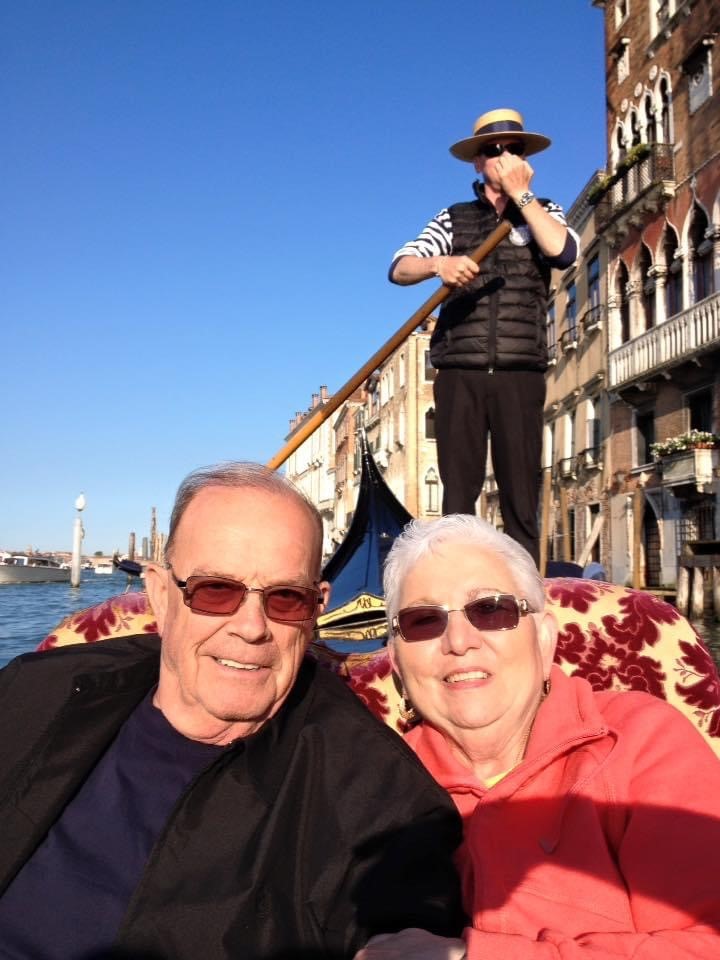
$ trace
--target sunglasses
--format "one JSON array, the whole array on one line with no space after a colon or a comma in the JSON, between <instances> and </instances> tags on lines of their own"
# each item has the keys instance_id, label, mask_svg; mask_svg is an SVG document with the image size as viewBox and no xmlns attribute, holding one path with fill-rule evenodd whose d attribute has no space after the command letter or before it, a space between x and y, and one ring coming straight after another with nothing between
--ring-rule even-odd
<instances>
[{"instance_id":1,"label":"sunglasses","mask_svg":"<svg viewBox=\"0 0 720 960\"><path fill-rule=\"evenodd\" d=\"M524 155L525 147L523 143L511 143L505 144L495 143L493 144L488 144L480 148L479 154L487 158L498 158L504 151L515 156L520 156Z\"/></svg>"},{"instance_id":2,"label":"sunglasses","mask_svg":"<svg viewBox=\"0 0 720 960\"><path fill-rule=\"evenodd\" d=\"M400 610L392 621L393 632L401 635L406 642L413 642L434 639L441 636L447 628L450 612L462 612L474 628L481 631L505 631L514 629L518 626L520 617L531 613L528 600L518 598L510 594L497 594L473 600L460 608L451 609L440 605L411 606Z\"/></svg>"},{"instance_id":3,"label":"sunglasses","mask_svg":"<svg viewBox=\"0 0 720 960\"><path fill-rule=\"evenodd\" d=\"M250 588L240 581L215 576L192 576L184 581L178 580L171 568L170 573L175 584L182 591L184 603L195 613L213 616L229 616L237 611L250 593L262 594L262 602L265 615L273 621L283 623L298 623L312 619L322 598L316 588L291 585L278 585L262 588Z\"/></svg>"}]
</instances>

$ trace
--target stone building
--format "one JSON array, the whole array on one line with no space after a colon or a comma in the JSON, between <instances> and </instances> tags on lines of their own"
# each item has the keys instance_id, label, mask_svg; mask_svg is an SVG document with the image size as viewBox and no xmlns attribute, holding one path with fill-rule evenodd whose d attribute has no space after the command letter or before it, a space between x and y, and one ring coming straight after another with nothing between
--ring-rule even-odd
<instances>
[{"instance_id":1,"label":"stone building","mask_svg":"<svg viewBox=\"0 0 720 960\"><path fill-rule=\"evenodd\" d=\"M610 429L609 405L606 390L607 350L607 263L606 248L595 230L595 210L586 197L594 177L567 213L568 223L580 237L581 251L576 264L564 272L554 271L547 325L549 356L543 450L543 486L541 530L545 555L551 560L576 560L584 566L589 561L601 562L608 570L611 553L607 498L609 471L608 440Z\"/></svg>"},{"instance_id":2,"label":"stone building","mask_svg":"<svg viewBox=\"0 0 720 960\"><path fill-rule=\"evenodd\" d=\"M609 500L612 524L613 579L622 581L631 575L649 588L675 583L677 557L686 541L718 537L718 480L696 471L692 462L683 470L652 459L651 443L694 429L717 431L720 423L720 209L720 57L715 43L720 25L720 6L711 0L593 0L605 13L608 169L591 188L597 232L609 248L607 317L608 357L607 389L610 399L612 486ZM640 486L644 491L644 513L628 523L628 499ZM632 555L643 570L627 570L626 561ZM634 554L630 541L640 539L642 551Z\"/></svg>"},{"instance_id":3,"label":"stone building","mask_svg":"<svg viewBox=\"0 0 720 960\"><path fill-rule=\"evenodd\" d=\"M418 517L440 516L442 493L437 467L432 386L435 372L429 361L429 340L434 320L430 320L409 336L348 400L339 407L287 460L286 473L320 509L325 530L324 555L329 556L348 530L356 504L361 470L358 431L365 428L370 450L390 489L411 514ZM290 422L289 440L316 410L329 399L326 387L321 387L319 394L314 394L309 410L297 414Z\"/></svg>"}]
</instances>

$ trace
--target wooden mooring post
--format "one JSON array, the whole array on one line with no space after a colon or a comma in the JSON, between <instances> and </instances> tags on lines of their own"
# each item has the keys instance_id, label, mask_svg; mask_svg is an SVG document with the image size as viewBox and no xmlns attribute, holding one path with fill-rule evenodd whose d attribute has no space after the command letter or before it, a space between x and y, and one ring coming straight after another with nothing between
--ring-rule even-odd
<instances>
[{"instance_id":1,"label":"wooden mooring post","mask_svg":"<svg viewBox=\"0 0 720 960\"><path fill-rule=\"evenodd\" d=\"M710 607L714 616L720 620L720 541L691 541L684 544L682 553L678 560L676 607L691 620L698 620L704 617L706 606L706 594L709 593ZM706 590L706 579L709 583ZM706 578L705 571L710 575Z\"/></svg>"}]
</instances>

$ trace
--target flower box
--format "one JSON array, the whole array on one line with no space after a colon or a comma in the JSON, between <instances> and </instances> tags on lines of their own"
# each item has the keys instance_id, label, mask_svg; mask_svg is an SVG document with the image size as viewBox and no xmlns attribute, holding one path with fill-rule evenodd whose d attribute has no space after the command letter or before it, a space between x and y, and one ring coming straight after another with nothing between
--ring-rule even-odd
<instances>
[{"instance_id":1,"label":"flower box","mask_svg":"<svg viewBox=\"0 0 720 960\"><path fill-rule=\"evenodd\" d=\"M715 471L720 463L720 451L712 448L698 448L663 457L661 461L661 469L664 484L669 486L691 483L695 484L698 488L712 484Z\"/></svg>"}]
</instances>

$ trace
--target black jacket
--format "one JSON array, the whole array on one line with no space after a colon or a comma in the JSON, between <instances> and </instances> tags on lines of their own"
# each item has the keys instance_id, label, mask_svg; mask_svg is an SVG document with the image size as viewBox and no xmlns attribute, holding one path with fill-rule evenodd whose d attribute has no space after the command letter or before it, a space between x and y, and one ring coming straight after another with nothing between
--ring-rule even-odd
<instances>
[{"instance_id":1,"label":"black jacket","mask_svg":"<svg viewBox=\"0 0 720 960\"><path fill-rule=\"evenodd\" d=\"M350 957L372 934L416 925L449 936L462 930L459 887L450 856L462 837L459 818L445 792L433 781L398 735L375 719L338 678L306 658L292 692L278 714L255 735L232 745L185 791L154 848L122 924L113 957L152 960L266 960ZM0 673L0 892L28 859L134 707L158 680L159 637L147 635L20 656Z\"/></svg>"},{"instance_id":2,"label":"black jacket","mask_svg":"<svg viewBox=\"0 0 720 960\"><path fill-rule=\"evenodd\" d=\"M546 322L547 299L551 269L533 240L523 217L515 205L509 201L504 216L515 228L511 236L500 243L480 265L480 273L471 283L453 291L442 306L431 340L431 361L436 368L491 369L544 371L547 367ZM499 223L495 209L485 197L482 185L476 185L476 201L452 205L448 211L452 221L453 255L469 254L486 239Z\"/></svg>"}]
</instances>

